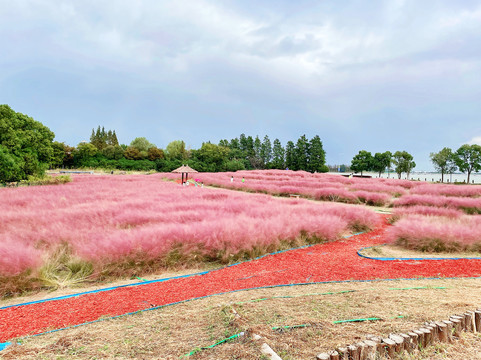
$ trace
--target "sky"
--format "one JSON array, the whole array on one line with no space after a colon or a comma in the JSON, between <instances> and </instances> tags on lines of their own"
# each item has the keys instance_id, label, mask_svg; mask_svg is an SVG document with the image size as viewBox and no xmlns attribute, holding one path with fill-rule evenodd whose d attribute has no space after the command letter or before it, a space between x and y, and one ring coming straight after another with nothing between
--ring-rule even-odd
<instances>
[{"instance_id":1,"label":"sky","mask_svg":"<svg viewBox=\"0 0 481 360\"><path fill-rule=\"evenodd\" d=\"M101 126L115 131L121 143L129 144L136 137L144 137L162 149L172 140L184 140L189 148L198 149L202 142L236 138L241 134L279 139L283 145L304 135L309 139L319 134L326 151L328 164L348 164L359 149L374 152L406 150L414 156L417 171L432 170L429 154L447 147L455 149L466 143L481 143L481 1L420 0L316 0L230 0L208 1L108 0L57 1L37 0L0 0L0 102L43 123L55 133L56 140L74 146L90 137L92 129Z\"/></svg>"}]
</instances>

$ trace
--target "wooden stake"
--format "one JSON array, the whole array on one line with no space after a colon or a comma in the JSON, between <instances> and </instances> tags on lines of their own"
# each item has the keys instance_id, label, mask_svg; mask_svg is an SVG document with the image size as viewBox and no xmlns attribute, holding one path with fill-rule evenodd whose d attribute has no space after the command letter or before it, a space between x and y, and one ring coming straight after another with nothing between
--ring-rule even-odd
<instances>
[{"instance_id":1,"label":"wooden stake","mask_svg":"<svg viewBox=\"0 0 481 360\"><path fill-rule=\"evenodd\" d=\"M392 340L388 338L383 338L382 341L383 341L382 345L384 346L386 353L389 357L394 358L395 354L395 349L396 343Z\"/></svg>"},{"instance_id":2,"label":"wooden stake","mask_svg":"<svg viewBox=\"0 0 481 360\"><path fill-rule=\"evenodd\" d=\"M461 320L457 317L451 317L450 320L453 324L453 335L459 337L460 333L462 330L462 324Z\"/></svg>"},{"instance_id":3,"label":"wooden stake","mask_svg":"<svg viewBox=\"0 0 481 360\"><path fill-rule=\"evenodd\" d=\"M453 332L453 322L448 320L444 320L443 323L445 323L447 327L446 331L447 335L447 339L450 344L453 340L452 338Z\"/></svg>"},{"instance_id":4,"label":"wooden stake","mask_svg":"<svg viewBox=\"0 0 481 360\"><path fill-rule=\"evenodd\" d=\"M411 352L418 348L419 346L418 340L419 336L417 333L413 332L410 332L407 334L410 338L410 348L411 348L409 352Z\"/></svg>"},{"instance_id":5,"label":"wooden stake","mask_svg":"<svg viewBox=\"0 0 481 360\"><path fill-rule=\"evenodd\" d=\"M424 333L423 342L423 348L425 348L430 345L431 345L432 341L432 335L430 330L426 328L421 328L418 330Z\"/></svg>"},{"instance_id":6,"label":"wooden stake","mask_svg":"<svg viewBox=\"0 0 481 360\"><path fill-rule=\"evenodd\" d=\"M442 322L436 322L437 327L438 331L438 340L441 342L448 342L448 337L447 328L448 330L447 324L446 324Z\"/></svg>"},{"instance_id":7,"label":"wooden stake","mask_svg":"<svg viewBox=\"0 0 481 360\"><path fill-rule=\"evenodd\" d=\"M359 350L359 359L362 360L366 360L367 358L367 345L365 344L366 343L362 341L360 342L355 344Z\"/></svg>"},{"instance_id":8,"label":"wooden stake","mask_svg":"<svg viewBox=\"0 0 481 360\"><path fill-rule=\"evenodd\" d=\"M403 345L404 350L405 350L410 353L412 350L411 341L411 337L407 334L402 333L398 335L403 338L404 342Z\"/></svg>"},{"instance_id":9,"label":"wooden stake","mask_svg":"<svg viewBox=\"0 0 481 360\"><path fill-rule=\"evenodd\" d=\"M376 358L377 344L375 341L369 340L365 340L364 343L366 345L366 349L367 359L370 360L375 360Z\"/></svg>"},{"instance_id":10,"label":"wooden stake","mask_svg":"<svg viewBox=\"0 0 481 360\"><path fill-rule=\"evenodd\" d=\"M466 311L468 312L464 313L465 323L466 328L465 326L466 331L475 332L474 315L475 314L471 311Z\"/></svg>"},{"instance_id":11,"label":"wooden stake","mask_svg":"<svg viewBox=\"0 0 481 360\"><path fill-rule=\"evenodd\" d=\"M357 347L353 345L350 345L347 347L349 356L349 360L360 360L360 349Z\"/></svg>"},{"instance_id":12,"label":"wooden stake","mask_svg":"<svg viewBox=\"0 0 481 360\"><path fill-rule=\"evenodd\" d=\"M481 332L481 312L480 310L476 310L474 313L475 323L475 328L476 332Z\"/></svg>"},{"instance_id":13,"label":"wooden stake","mask_svg":"<svg viewBox=\"0 0 481 360\"><path fill-rule=\"evenodd\" d=\"M450 320L452 321L452 319L458 319L460 322L460 331L464 330L465 328L465 320L464 316L453 315L455 316L451 316Z\"/></svg>"},{"instance_id":14,"label":"wooden stake","mask_svg":"<svg viewBox=\"0 0 481 360\"><path fill-rule=\"evenodd\" d=\"M392 334L388 337L395 342L395 352L397 353L401 353L403 349L404 345L404 340L401 336L394 334Z\"/></svg>"},{"instance_id":15,"label":"wooden stake","mask_svg":"<svg viewBox=\"0 0 481 360\"><path fill-rule=\"evenodd\" d=\"M425 339L425 333L419 330L415 330L412 332L418 335L418 348L420 349L424 347L424 341L425 343L424 337Z\"/></svg>"},{"instance_id":16,"label":"wooden stake","mask_svg":"<svg viewBox=\"0 0 481 360\"><path fill-rule=\"evenodd\" d=\"M348 353L348 349L344 347L340 347L336 350L338 351L340 356L339 357L340 360L349 360Z\"/></svg>"},{"instance_id":17,"label":"wooden stake","mask_svg":"<svg viewBox=\"0 0 481 360\"><path fill-rule=\"evenodd\" d=\"M328 352L329 356L330 356L330 360L339 360L340 358L340 356L338 352L334 350L332 350Z\"/></svg>"}]
</instances>

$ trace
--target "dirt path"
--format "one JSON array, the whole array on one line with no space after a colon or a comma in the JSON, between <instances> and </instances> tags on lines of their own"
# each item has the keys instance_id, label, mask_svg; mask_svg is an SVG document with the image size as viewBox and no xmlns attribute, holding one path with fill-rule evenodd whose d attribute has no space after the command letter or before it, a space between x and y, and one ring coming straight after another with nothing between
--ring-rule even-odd
<instances>
[{"instance_id":1,"label":"dirt path","mask_svg":"<svg viewBox=\"0 0 481 360\"><path fill-rule=\"evenodd\" d=\"M266 256L259 259L212 271L205 274L134 286L125 287L58 300L0 309L0 342L19 337L67 327L106 318L159 307L184 301L222 293L262 287L286 286L297 284L340 281L434 277L472 277L481 276L481 261L477 260L407 261L380 261L360 258L355 251L363 247L384 243L384 234L389 224L384 224L373 231L338 241Z\"/></svg>"}]
</instances>

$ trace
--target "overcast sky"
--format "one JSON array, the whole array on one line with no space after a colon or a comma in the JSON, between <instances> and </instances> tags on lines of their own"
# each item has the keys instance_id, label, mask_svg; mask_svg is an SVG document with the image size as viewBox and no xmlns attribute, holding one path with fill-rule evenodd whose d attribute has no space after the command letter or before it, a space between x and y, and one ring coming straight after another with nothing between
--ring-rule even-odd
<instances>
[{"instance_id":1,"label":"overcast sky","mask_svg":"<svg viewBox=\"0 0 481 360\"><path fill-rule=\"evenodd\" d=\"M283 144L304 134L309 138L319 134L323 142L329 164L349 163L360 149L376 152L406 150L414 155L418 170L431 170L429 154L446 146L456 150L463 143L481 142L481 1L423 0L306 1L300 0L250 1L160 0L58 1L0 0L0 101L48 126L56 135L56 140L72 145L88 139L92 129L100 125L116 131L120 142L128 144L136 137L144 136L163 149L171 141L181 139L192 148L199 148L203 142L237 137L242 133L280 139Z\"/></svg>"}]
</instances>

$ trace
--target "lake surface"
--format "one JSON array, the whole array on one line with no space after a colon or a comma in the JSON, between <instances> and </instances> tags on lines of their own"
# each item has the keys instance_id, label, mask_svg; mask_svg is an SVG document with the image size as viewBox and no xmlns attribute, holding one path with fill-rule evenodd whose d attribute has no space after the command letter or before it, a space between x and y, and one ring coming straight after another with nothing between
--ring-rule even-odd
<instances>
[{"instance_id":1,"label":"lake surface","mask_svg":"<svg viewBox=\"0 0 481 360\"><path fill-rule=\"evenodd\" d=\"M415 180L431 182L441 182L441 174L433 172L414 172L410 174L410 179ZM452 174L444 174L444 183L461 182L466 182L467 178L467 174L461 173L456 173ZM481 184L481 173L471 173L470 179L470 183ZM398 177L396 173L385 173L380 176L383 178L393 178L397 179ZM378 173L367 172L363 172L363 175L370 175L374 178L379 178ZM406 179L406 174L402 174L402 179ZM334 173L337 174L347 174L345 173Z\"/></svg>"}]
</instances>

